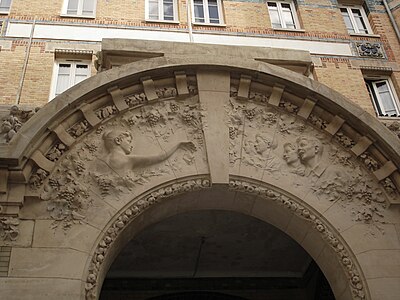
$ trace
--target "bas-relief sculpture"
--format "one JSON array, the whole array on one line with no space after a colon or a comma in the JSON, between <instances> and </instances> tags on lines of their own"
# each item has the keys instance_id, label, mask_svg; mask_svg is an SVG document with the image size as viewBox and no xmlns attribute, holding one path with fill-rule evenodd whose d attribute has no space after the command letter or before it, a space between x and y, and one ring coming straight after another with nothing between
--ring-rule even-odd
<instances>
[{"instance_id":1,"label":"bas-relief sculpture","mask_svg":"<svg viewBox=\"0 0 400 300\"><path fill-rule=\"evenodd\" d=\"M1 131L2 135L0 139L0 144L2 139L7 143L9 142L22 126L25 122L29 120L40 108L36 108L35 110L25 109L20 109L17 105L13 105L10 109L9 115L3 118L1 126Z\"/></svg>"},{"instance_id":2,"label":"bas-relief sculpture","mask_svg":"<svg viewBox=\"0 0 400 300\"><path fill-rule=\"evenodd\" d=\"M388 179L379 184L368 171L375 171L378 167L377 162L366 152L357 159L347 149L355 144L343 134L333 138L320 131L326 126L320 119L314 116L310 122L316 127L306 125L305 121L290 114L284 102L277 108L266 105L261 101L256 102L254 98L247 101L236 100L234 93L230 101L230 105L227 109L229 117L228 123L230 136L230 160L231 166L235 173L247 175L259 180L274 180L282 186L293 186L303 190L309 190L322 201L338 202L346 213L350 212L354 221L361 221L378 227L383 221L384 214L388 201L388 197L399 197L392 182ZM249 110L253 112L249 118Z\"/></svg>"},{"instance_id":3,"label":"bas-relief sculpture","mask_svg":"<svg viewBox=\"0 0 400 300\"><path fill-rule=\"evenodd\" d=\"M93 206L95 199L100 198L110 201L118 201L119 196L130 195L136 186L150 185L154 178L163 176L169 180L178 176L182 169L191 168L196 175L196 160L205 158L200 109L197 96L183 101L167 100L134 109L112 119L98 127L87 135L83 141L77 143L70 151L61 143L56 143L45 157L56 162L56 168L51 174L39 168L30 179L31 189L39 192L42 200L47 201L47 208L55 226L67 229L74 224L84 222L87 211ZM70 134L75 137L83 135L90 128L82 121L71 127ZM104 118L111 117L113 110L99 110ZM108 111L110 115L104 115L104 111Z\"/></svg>"}]
</instances>

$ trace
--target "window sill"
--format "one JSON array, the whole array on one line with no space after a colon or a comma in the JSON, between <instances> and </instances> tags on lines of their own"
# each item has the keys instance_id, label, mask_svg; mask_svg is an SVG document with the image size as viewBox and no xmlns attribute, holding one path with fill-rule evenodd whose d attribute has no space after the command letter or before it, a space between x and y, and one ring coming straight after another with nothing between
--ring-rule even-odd
<instances>
[{"instance_id":1,"label":"window sill","mask_svg":"<svg viewBox=\"0 0 400 300\"><path fill-rule=\"evenodd\" d=\"M275 31L291 32L298 32L303 33L306 31L303 29L297 29L281 28L271 28Z\"/></svg>"},{"instance_id":2,"label":"window sill","mask_svg":"<svg viewBox=\"0 0 400 300\"><path fill-rule=\"evenodd\" d=\"M60 14L61 17L69 18L73 18L88 19L94 19L97 17L95 16L88 16L76 15Z\"/></svg>"},{"instance_id":3,"label":"window sill","mask_svg":"<svg viewBox=\"0 0 400 300\"><path fill-rule=\"evenodd\" d=\"M174 24L180 24L180 22L178 21L161 20L155 20L145 19L145 22L150 23L159 23Z\"/></svg>"},{"instance_id":4,"label":"window sill","mask_svg":"<svg viewBox=\"0 0 400 300\"><path fill-rule=\"evenodd\" d=\"M209 23L203 23L193 22L192 25L199 26L215 27L226 27L226 24Z\"/></svg>"},{"instance_id":5,"label":"window sill","mask_svg":"<svg viewBox=\"0 0 400 300\"><path fill-rule=\"evenodd\" d=\"M349 33L350 36L361 37L367 37L376 38L380 38L380 35L374 34L370 34L354 33Z\"/></svg>"},{"instance_id":6,"label":"window sill","mask_svg":"<svg viewBox=\"0 0 400 300\"><path fill-rule=\"evenodd\" d=\"M0 11L0 15L7 15L11 12L8 11Z\"/></svg>"},{"instance_id":7,"label":"window sill","mask_svg":"<svg viewBox=\"0 0 400 300\"><path fill-rule=\"evenodd\" d=\"M394 117L386 116L377 116L378 119L382 121L398 120L400 120L400 115L398 116L392 116Z\"/></svg>"}]
</instances>

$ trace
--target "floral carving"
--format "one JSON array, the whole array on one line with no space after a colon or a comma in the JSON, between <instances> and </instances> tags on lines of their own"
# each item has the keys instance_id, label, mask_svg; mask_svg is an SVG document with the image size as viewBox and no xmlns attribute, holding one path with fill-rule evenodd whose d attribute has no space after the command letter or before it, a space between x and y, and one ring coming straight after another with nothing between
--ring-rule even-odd
<instances>
[{"instance_id":1,"label":"floral carving","mask_svg":"<svg viewBox=\"0 0 400 300\"><path fill-rule=\"evenodd\" d=\"M142 92L143 93L134 94L130 95L125 98L125 101L129 107L135 107L146 102L147 100L146 95Z\"/></svg>"},{"instance_id":2,"label":"floral carving","mask_svg":"<svg viewBox=\"0 0 400 300\"><path fill-rule=\"evenodd\" d=\"M313 114L312 113L309 117L309 119L310 123L317 127L317 128L322 129L322 130L326 128L327 124L327 122L321 118Z\"/></svg>"},{"instance_id":3,"label":"floral carving","mask_svg":"<svg viewBox=\"0 0 400 300\"><path fill-rule=\"evenodd\" d=\"M342 132L340 131L336 133L334 137L340 144L346 148L350 148L354 146L355 144L356 143Z\"/></svg>"},{"instance_id":4,"label":"floral carving","mask_svg":"<svg viewBox=\"0 0 400 300\"><path fill-rule=\"evenodd\" d=\"M79 122L74 125L68 130L67 131L72 137L77 138L79 137L90 129L90 126L86 120L84 120Z\"/></svg>"},{"instance_id":5,"label":"floral carving","mask_svg":"<svg viewBox=\"0 0 400 300\"><path fill-rule=\"evenodd\" d=\"M360 56L376 58L383 58L384 56L381 46L379 43L361 42L357 42L356 45L358 52Z\"/></svg>"},{"instance_id":6,"label":"floral carving","mask_svg":"<svg viewBox=\"0 0 400 300\"><path fill-rule=\"evenodd\" d=\"M175 196L182 193L210 188L210 180L207 178L197 178L165 186L148 193L138 199L117 218L107 230L104 236L97 246L89 268L89 273L87 277L85 286L86 292L86 299L90 300L97 299L97 289L99 273L108 251L119 234L131 221L152 205L159 202L164 199Z\"/></svg>"},{"instance_id":7,"label":"floral carving","mask_svg":"<svg viewBox=\"0 0 400 300\"><path fill-rule=\"evenodd\" d=\"M31 188L36 189L40 187L49 174L48 172L40 168L30 176L29 183L31 187Z\"/></svg>"},{"instance_id":8,"label":"floral carving","mask_svg":"<svg viewBox=\"0 0 400 300\"><path fill-rule=\"evenodd\" d=\"M399 138L400 138L400 122L396 121L392 122L384 122L383 124L390 130Z\"/></svg>"},{"instance_id":9,"label":"floral carving","mask_svg":"<svg viewBox=\"0 0 400 300\"><path fill-rule=\"evenodd\" d=\"M284 207L305 220L312 224L314 229L319 232L322 237L336 253L339 261L347 274L349 279L349 284L352 290L353 296L357 299L366 299L365 293L366 294L357 265L353 261L349 250L345 244L340 241L340 240L324 221L324 220L314 213L311 208L307 207L305 203L302 203L293 197L289 197L275 190L269 186L265 186L260 183L252 183L239 179L231 179L229 183L230 188L233 190L255 195L262 198L272 201Z\"/></svg>"},{"instance_id":10,"label":"floral carving","mask_svg":"<svg viewBox=\"0 0 400 300\"><path fill-rule=\"evenodd\" d=\"M3 133L6 141L8 143L18 131L26 121L28 121L39 109L40 108L36 108L33 112L33 110L24 110L19 108L19 107L15 105L10 108L10 112L8 116L3 119L1 126L1 133Z\"/></svg>"},{"instance_id":11,"label":"floral carving","mask_svg":"<svg viewBox=\"0 0 400 300\"><path fill-rule=\"evenodd\" d=\"M110 105L101 108L96 111L95 112L98 118L102 120L103 120L111 116L111 115L115 115L118 112L116 107L114 106L116 105Z\"/></svg>"},{"instance_id":12,"label":"floral carving","mask_svg":"<svg viewBox=\"0 0 400 300\"><path fill-rule=\"evenodd\" d=\"M19 229L18 227L20 222L18 218L11 216L0 216L0 237L4 240L8 240L13 241L17 240L17 239L19 235Z\"/></svg>"},{"instance_id":13,"label":"floral carving","mask_svg":"<svg viewBox=\"0 0 400 300\"><path fill-rule=\"evenodd\" d=\"M58 160L67 149L67 148L63 143L59 142L58 142L51 148L50 149L46 155L46 159L47 158L53 162Z\"/></svg>"},{"instance_id":14,"label":"floral carving","mask_svg":"<svg viewBox=\"0 0 400 300\"><path fill-rule=\"evenodd\" d=\"M156 94L157 94L159 98L170 98L175 97L177 96L177 92L176 88L170 87L165 87L167 88L162 88L156 89Z\"/></svg>"}]
</instances>

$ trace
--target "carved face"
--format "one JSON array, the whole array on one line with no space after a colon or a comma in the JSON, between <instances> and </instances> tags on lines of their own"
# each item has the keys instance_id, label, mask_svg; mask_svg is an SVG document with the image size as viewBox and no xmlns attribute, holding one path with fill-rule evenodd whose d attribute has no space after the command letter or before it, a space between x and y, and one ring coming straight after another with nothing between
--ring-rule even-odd
<instances>
[{"instance_id":1,"label":"carved face","mask_svg":"<svg viewBox=\"0 0 400 300\"><path fill-rule=\"evenodd\" d=\"M125 134L120 137L119 138L119 145L121 148L127 155L131 153L133 148L132 143L132 137L129 135L128 135Z\"/></svg>"},{"instance_id":2,"label":"carved face","mask_svg":"<svg viewBox=\"0 0 400 300\"><path fill-rule=\"evenodd\" d=\"M287 164L291 164L299 160L297 147L294 145L289 143L284 145L284 149L283 158L286 162Z\"/></svg>"},{"instance_id":3,"label":"carved face","mask_svg":"<svg viewBox=\"0 0 400 300\"><path fill-rule=\"evenodd\" d=\"M302 138L297 141L298 153L299 158L303 161L306 161L316 156L317 152L318 154L319 148L317 144L312 141L306 138Z\"/></svg>"},{"instance_id":4,"label":"carved face","mask_svg":"<svg viewBox=\"0 0 400 300\"><path fill-rule=\"evenodd\" d=\"M256 136L256 140L254 146L255 149L258 154L262 154L271 147L272 144L270 140L266 138L262 138L261 136Z\"/></svg>"}]
</instances>

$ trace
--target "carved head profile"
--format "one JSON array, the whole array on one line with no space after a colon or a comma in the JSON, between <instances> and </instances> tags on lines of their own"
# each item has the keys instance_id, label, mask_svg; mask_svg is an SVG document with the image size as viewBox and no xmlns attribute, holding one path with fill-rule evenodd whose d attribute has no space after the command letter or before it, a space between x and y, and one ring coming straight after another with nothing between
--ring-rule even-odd
<instances>
[{"instance_id":1,"label":"carved head profile","mask_svg":"<svg viewBox=\"0 0 400 300\"><path fill-rule=\"evenodd\" d=\"M302 136L296 139L296 140L298 151L298 155L301 161L305 162L315 157L320 157L322 156L323 148L322 144L320 140L314 137L310 137Z\"/></svg>"},{"instance_id":2,"label":"carved head profile","mask_svg":"<svg viewBox=\"0 0 400 300\"><path fill-rule=\"evenodd\" d=\"M283 150L284 150L283 154L283 158L286 162L289 165L294 163L297 161L299 161L299 157L298 150L296 145L292 143L285 143L283 146Z\"/></svg>"},{"instance_id":3,"label":"carved head profile","mask_svg":"<svg viewBox=\"0 0 400 300\"><path fill-rule=\"evenodd\" d=\"M263 136L259 134L256 134L255 139L254 147L256 151L258 154L262 154L266 151L271 148L275 148L273 144L273 141L267 137Z\"/></svg>"},{"instance_id":4,"label":"carved head profile","mask_svg":"<svg viewBox=\"0 0 400 300\"><path fill-rule=\"evenodd\" d=\"M125 154L130 154L133 148L132 143L132 136L130 132L121 130L113 130L103 134L103 138L106 150L109 152L113 151L114 149L118 149L118 148L123 150Z\"/></svg>"}]
</instances>

